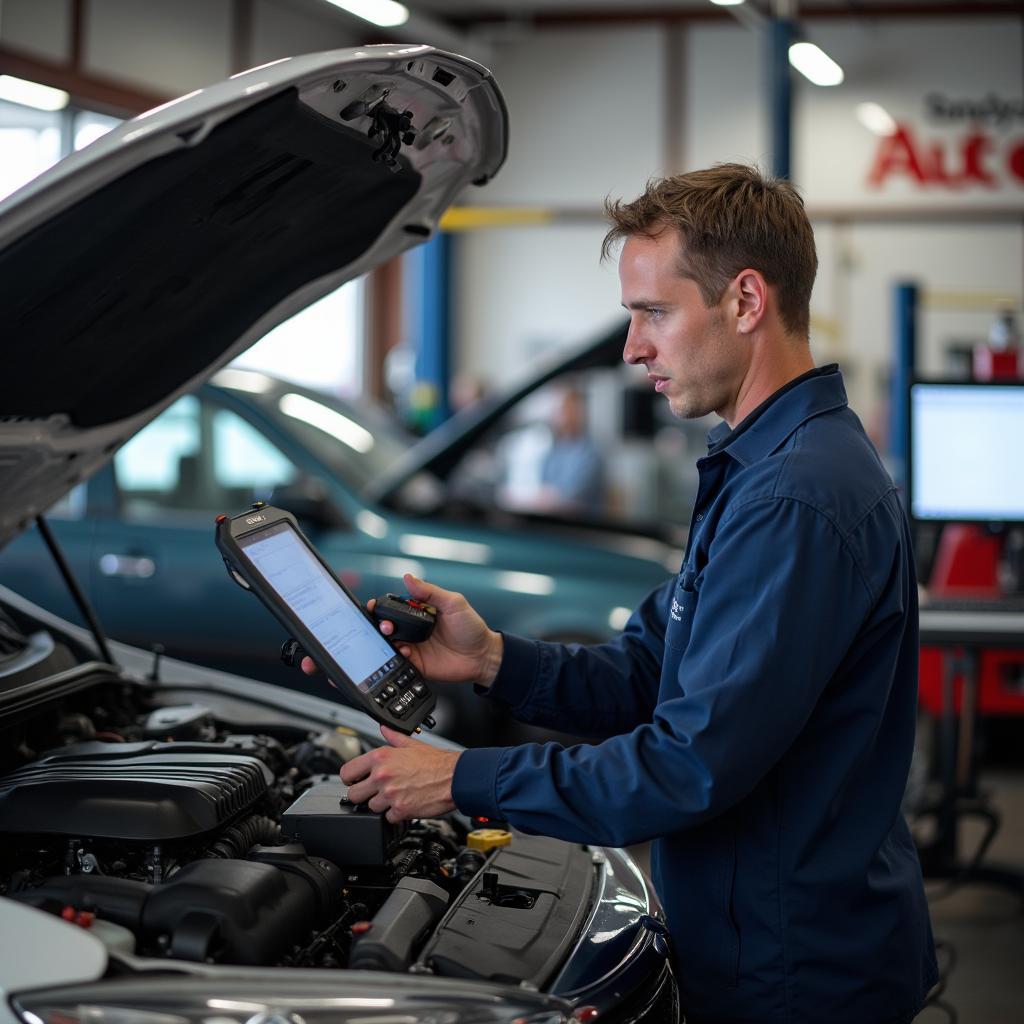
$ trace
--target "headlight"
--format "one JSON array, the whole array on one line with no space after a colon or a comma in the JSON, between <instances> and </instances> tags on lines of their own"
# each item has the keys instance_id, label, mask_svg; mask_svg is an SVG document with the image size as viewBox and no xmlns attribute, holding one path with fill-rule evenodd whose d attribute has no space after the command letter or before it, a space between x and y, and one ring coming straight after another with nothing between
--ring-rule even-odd
<instances>
[{"instance_id":1,"label":"headlight","mask_svg":"<svg viewBox=\"0 0 1024 1024\"><path fill-rule=\"evenodd\" d=\"M114 979L87 985L41 991L11 998L15 1009L25 1024L514 1024L571 1024L572 1003L520 989L421 976L401 976L351 972L325 977L324 972L290 971L278 981L265 975L191 978L167 976Z\"/></svg>"}]
</instances>

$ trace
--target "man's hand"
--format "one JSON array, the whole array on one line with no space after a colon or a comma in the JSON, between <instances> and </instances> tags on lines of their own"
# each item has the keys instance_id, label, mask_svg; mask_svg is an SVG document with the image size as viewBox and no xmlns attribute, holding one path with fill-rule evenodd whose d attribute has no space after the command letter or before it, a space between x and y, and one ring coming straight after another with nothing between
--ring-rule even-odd
<instances>
[{"instance_id":1,"label":"man's hand","mask_svg":"<svg viewBox=\"0 0 1024 1024\"><path fill-rule=\"evenodd\" d=\"M399 651L431 682L471 682L488 687L496 676L503 654L503 637L489 627L461 594L442 589L407 573L403 578L411 598L437 607L437 617L433 632L427 640L418 644L399 644ZM314 664L308 656L302 660L302 668L308 675L317 672ZM381 624L381 632L387 636L393 632L393 625L386 621ZM372 600L367 607L372 611Z\"/></svg>"},{"instance_id":2,"label":"man's hand","mask_svg":"<svg viewBox=\"0 0 1024 1024\"><path fill-rule=\"evenodd\" d=\"M386 814L386 820L395 823L413 818L438 816L456 808L451 795L452 780L459 753L440 750L382 725L381 732L389 746L375 749L348 761L340 771L342 781L349 786L348 799L353 803L367 803L372 811Z\"/></svg>"}]
</instances>

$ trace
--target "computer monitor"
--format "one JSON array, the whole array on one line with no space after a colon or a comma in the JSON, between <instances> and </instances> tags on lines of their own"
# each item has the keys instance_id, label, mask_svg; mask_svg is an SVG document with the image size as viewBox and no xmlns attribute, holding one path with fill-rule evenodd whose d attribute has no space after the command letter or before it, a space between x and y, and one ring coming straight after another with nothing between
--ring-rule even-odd
<instances>
[{"instance_id":1,"label":"computer monitor","mask_svg":"<svg viewBox=\"0 0 1024 1024\"><path fill-rule=\"evenodd\" d=\"M959 383L918 381L910 385L908 487L910 516L917 521L1002 524L1024 524L1024 382Z\"/></svg>"}]
</instances>

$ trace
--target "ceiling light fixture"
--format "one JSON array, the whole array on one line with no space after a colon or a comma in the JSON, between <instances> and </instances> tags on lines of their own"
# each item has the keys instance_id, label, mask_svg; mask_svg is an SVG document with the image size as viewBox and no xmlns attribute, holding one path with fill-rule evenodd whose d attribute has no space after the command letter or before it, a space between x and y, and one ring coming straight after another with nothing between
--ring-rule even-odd
<instances>
[{"instance_id":1,"label":"ceiling light fixture","mask_svg":"<svg viewBox=\"0 0 1024 1024\"><path fill-rule=\"evenodd\" d=\"M70 98L67 92L38 83L6 75L0 75L0 99L50 112L61 110L67 106Z\"/></svg>"},{"instance_id":2,"label":"ceiling light fixture","mask_svg":"<svg viewBox=\"0 0 1024 1024\"><path fill-rule=\"evenodd\" d=\"M327 0L327 2L356 16L381 27L392 27L401 25L409 21L409 10L404 5L393 0Z\"/></svg>"},{"instance_id":3,"label":"ceiling light fixture","mask_svg":"<svg viewBox=\"0 0 1024 1024\"><path fill-rule=\"evenodd\" d=\"M894 134L897 129L896 121L888 111L878 103L870 102L864 102L857 105L856 110L856 115L861 124L873 133L882 136L888 136Z\"/></svg>"},{"instance_id":4,"label":"ceiling light fixture","mask_svg":"<svg viewBox=\"0 0 1024 1024\"><path fill-rule=\"evenodd\" d=\"M833 86L841 84L844 79L843 69L814 43L799 42L791 45L788 52L790 64L814 84L821 86Z\"/></svg>"},{"instance_id":5,"label":"ceiling light fixture","mask_svg":"<svg viewBox=\"0 0 1024 1024\"><path fill-rule=\"evenodd\" d=\"M710 0L714 5L721 6L738 6L744 3L746 0Z\"/></svg>"}]
</instances>

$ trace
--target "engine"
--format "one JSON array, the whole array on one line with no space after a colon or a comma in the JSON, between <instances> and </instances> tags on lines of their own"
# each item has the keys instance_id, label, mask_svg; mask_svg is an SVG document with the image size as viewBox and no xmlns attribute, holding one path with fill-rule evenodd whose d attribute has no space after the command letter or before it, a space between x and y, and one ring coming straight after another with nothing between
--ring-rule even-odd
<instances>
[{"instance_id":1,"label":"engine","mask_svg":"<svg viewBox=\"0 0 1024 1024\"><path fill-rule=\"evenodd\" d=\"M381 816L351 804L337 774L343 762L362 749L356 736L289 727L262 734L229 731L208 709L194 704L153 709L136 704L121 689L116 700L62 709L46 730L10 737L23 759L0 776L0 893L91 928L116 951L195 962L407 970L426 936L485 865L485 854L468 846L466 833L455 820L432 820L394 827ZM29 744L41 739L62 744L35 754Z\"/></svg>"}]
</instances>

